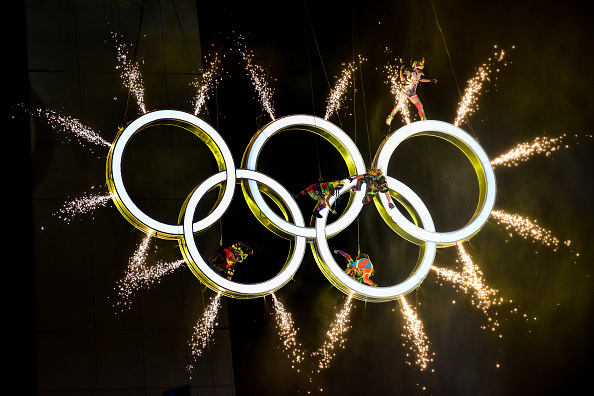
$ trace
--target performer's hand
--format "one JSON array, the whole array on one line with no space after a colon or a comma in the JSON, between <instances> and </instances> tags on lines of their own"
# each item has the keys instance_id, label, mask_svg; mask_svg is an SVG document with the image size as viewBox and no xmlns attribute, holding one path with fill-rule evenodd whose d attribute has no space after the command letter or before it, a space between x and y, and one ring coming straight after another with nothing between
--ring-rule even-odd
<instances>
[{"instance_id":1,"label":"performer's hand","mask_svg":"<svg viewBox=\"0 0 594 396\"><path fill-rule=\"evenodd\" d=\"M433 79L432 83L433 81L433 83L437 83L438 80L437 79Z\"/></svg>"},{"instance_id":2,"label":"performer's hand","mask_svg":"<svg viewBox=\"0 0 594 396\"><path fill-rule=\"evenodd\" d=\"M395 207L394 203L390 202L389 204L389 208L392 209Z\"/></svg>"},{"instance_id":3,"label":"performer's hand","mask_svg":"<svg viewBox=\"0 0 594 396\"><path fill-rule=\"evenodd\" d=\"M390 114L386 119L386 123L389 127L390 126L393 119L393 116Z\"/></svg>"}]
</instances>

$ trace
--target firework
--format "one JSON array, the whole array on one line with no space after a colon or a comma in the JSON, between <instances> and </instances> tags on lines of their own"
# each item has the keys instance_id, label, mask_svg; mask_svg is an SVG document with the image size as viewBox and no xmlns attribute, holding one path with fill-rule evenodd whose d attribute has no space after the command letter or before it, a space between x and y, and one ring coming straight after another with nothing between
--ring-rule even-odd
<instances>
[{"instance_id":1,"label":"firework","mask_svg":"<svg viewBox=\"0 0 594 396\"><path fill-rule=\"evenodd\" d=\"M425 370L433 359L429 357L429 341L424 331L424 327L422 321L418 317L415 310L414 311L403 296L400 299L401 312L405 319L406 323L403 327L405 331L404 337L411 342L410 348L414 353L416 357L415 364L419 366L421 370Z\"/></svg>"},{"instance_id":2,"label":"firework","mask_svg":"<svg viewBox=\"0 0 594 396\"><path fill-rule=\"evenodd\" d=\"M345 333L352 327L349 325L350 319L350 314L352 306L352 295L349 295L341 311L336 314L335 320L326 334L327 338L324 342L321 348L312 354L312 356L319 356L320 360L318 366L319 370L328 368L332 359L336 356L335 350L339 347L344 348L346 343Z\"/></svg>"},{"instance_id":3,"label":"firework","mask_svg":"<svg viewBox=\"0 0 594 396\"><path fill-rule=\"evenodd\" d=\"M196 80L192 84L197 90L196 96L193 102L194 112L195 115L198 115L205 103L209 98L209 93L213 85L217 83L218 68L221 63L217 53L215 54L214 59L210 64L207 70L203 71L202 76L202 83Z\"/></svg>"},{"instance_id":4,"label":"firework","mask_svg":"<svg viewBox=\"0 0 594 396\"><path fill-rule=\"evenodd\" d=\"M498 224L505 224L506 229L512 229L517 233L526 239L530 238L534 241L538 241L545 245L553 247L556 252L560 244L560 240L552 235L550 231L541 227L536 224L536 220L532 221L516 214L509 214L499 210L496 210L491 212L492 217L497 220ZM564 244L568 246L570 245L570 241L565 241Z\"/></svg>"},{"instance_id":5,"label":"firework","mask_svg":"<svg viewBox=\"0 0 594 396\"><path fill-rule=\"evenodd\" d=\"M328 120L332 114L338 110L341 106L344 100L345 93L349 87L352 83L353 79L352 75L357 69L353 63L349 63L343 71L342 70L341 76L337 81L335 85L334 89L331 90L327 103L326 113L324 119ZM364 59L360 58L359 63Z\"/></svg>"},{"instance_id":6,"label":"firework","mask_svg":"<svg viewBox=\"0 0 594 396\"><path fill-rule=\"evenodd\" d=\"M197 358L201 356L204 349L211 339L214 332L214 327L218 324L216 321L221 305L221 293L218 293L212 300L200 319L195 326L192 338L189 344L191 350L192 360L194 363ZM193 364L188 364L187 370L192 372L194 368Z\"/></svg>"},{"instance_id":7,"label":"firework","mask_svg":"<svg viewBox=\"0 0 594 396\"><path fill-rule=\"evenodd\" d=\"M63 116L53 111L45 109L36 109L36 115L45 117L52 128L60 132L72 133L79 143L88 142L107 147L111 147L111 144L105 140L96 132L82 124L79 120L69 116Z\"/></svg>"},{"instance_id":8,"label":"firework","mask_svg":"<svg viewBox=\"0 0 594 396\"><path fill-rule=\"evenodd\" d=\"M103 195L95 194L97 195L92 195L80 197L67 202L63 206L56 214L59 218L67 222L69 222L77 215L90 213L99 207L104 207L111 199L111 195Z\"/></svg>"},{"instance_id":9,"label":"firework","mask_svg":"<svg viewBox=\"0 0 594 396\"><path fill-rule=\"evenodd\" d=\"M128 48L125 44L117 43L117 58L119 65L115 68L121 71L121 77L124 83L124 86L129 89L130 94L135 97L138 107L143 115L147 112L146 106L144 100L144 84L142 76L139 70L139 62L133 59L129 59ZM118 35L113 33L114 38L117 42Z\"/></svg>"},{"instance_id":10,"label":"firework","mask_svg":"<svg viewBox=\"0 0 594 396\"><path fill-rule=\"evenodd\" d=\"M521 143L508 152L498 157L491 161L491 165L494 167L498 165L506 166L510 167L519 165L519 163L528 161L533 156L537 154L543 154L547 156L562 148L568 148L569 146L562 141L566 138L566 133L556 138L536 137L532 142Z\"/></svg>"},{"instance_id":11,"label":"firework","mask_svg":"<svg viewBox=\"0 0 594 396\"><path fill-rule=\"evenodd\" d=\"M297 329L295 329L294 323L290 313L286 311L286 310L282 304L273 292L272 296L277 326L279 330L279 336L283 344L283 348L287 354L287 357L292 361L292 368L295 368L303 362L305 356L304 352L300 349L301 344L297 344L296 337L297 333Z\"/></svg>"},{"instance_id":12,"label":"firework","mask_svg":"<svg viewBox=\"0 0 594 396\"><path fill-rule=\"evenodd\" d=\"M400 69L404 66L401 58L398 65L390 65L386 66L386 73L388 76L388 82L390 86L391 93L395 96L397 106L399 103L399 112L403 120L406 124L410 124L410 116L409 109L407 105L408 98L404 94L403 88L404 86L404 82L400 80Z\"/></svg>"}]
</instances>

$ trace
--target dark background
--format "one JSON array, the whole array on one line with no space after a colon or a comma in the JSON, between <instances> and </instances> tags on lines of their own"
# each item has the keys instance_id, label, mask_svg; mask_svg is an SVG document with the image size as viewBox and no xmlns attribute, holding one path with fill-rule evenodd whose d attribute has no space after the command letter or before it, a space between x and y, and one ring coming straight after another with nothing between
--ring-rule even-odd
<instances>
[{"instance_id":1,"label":"dark background","mask_svg":"<svg viewBox=\"0 0 594 396\"><path fill-rule=\"evenodd\" d=\"M420 288L406 297L423 323L434 362L422 372L411 355L399 303L354 303L344 349L338 349L329 369L310 377L291 368L278 336L270 297L248 300L225 299L214 337L191 379L184 370L192 328L213 295L184 267L134 295L130 309L115 313L116 286L143 235L126 222L112 204L67 223L54 216L66 200L92 193L105 193L105 148L71 142L41 119L24 116L13 105L13 121L31 149L33 213L24 232L35 242L24 272L34 298L34 315L33 353L28 361L38 394L157 394L189 383L193 394L295 394L299 393L362 394L506 395L573 393L581 388L590 370L592 319L591 262L592 202L591 78L587 69L591 60L592 36L586 9L580 3L431 1L403 2L265 2L238 4L177 2L139 2L27 2L13 14L24 22L14 36L14 69L22 88L15 90L15 103L30 108L45 108L76 118L111 142L121 125L140 114L120 80L112 32L119 32L141 59L148 109L173 108L191 112L192 88L188 85L216 52L223 57L220 81L201 115L224 136L238 165L252 134L272 120L262 108L237 50L238 37L268 74L276 117L293 114L325 115L327 96L343 69L359 55L365 58L338 114L329 117L355 140L368 166L385 136L403 123L397 116L390 130L383 122L394 104L384 67L401 57L406 63L425 56L427 76L440 82L422 85L418 92L428 118L453 122L465 85L498 48L506 51L507 64L491 75L478 100L479 109L462 125L494 159L523 142L563 135L566 146L548 156L536 155L518 167L495 167L498 189L495 209L534 220L562 241L557 249L518 235L491 219L465 247L503 303L486 315L474 306L471 296L431 272ZM186 195L213 171L212 159L198 140L184 132L163 129L134 141L125 170L137 205L161 220L175 222ZM426 203L440 232L463 227L474 211L477 189L471 166L453 146L437 139L417 138L406 141L393 157L388 173L409 185ZM286 132L268 142L257 168L295 192L322 177L326 180L345 177L346 167L331 145L312 134ZM242 239L257 252L237 270L236 279L248 283L268 278L283 266L289 243L265 230L249 211L238 187L235 200L219 224L195 238L205 252L216 248L221 237L226 245ZM326 330L346 297L327 282L308 251L293 281L276 293L293 317L303 349L314 352L323 342ZM331 248L356 253L358 244L374 260L377 284L393 284L411 271L418 249L391 232L371 205L366 205L354 225L329 241ZM176 242L155 240L147 264L182 258ZM440 249L434 265L459 270L455 248ZM299 203L307 218L314 203L304 198ZM500 324L496 331L482 329L492 317ZM311 359L303 365L309 371L316 363Z\"/></svg>"}]
</instances>

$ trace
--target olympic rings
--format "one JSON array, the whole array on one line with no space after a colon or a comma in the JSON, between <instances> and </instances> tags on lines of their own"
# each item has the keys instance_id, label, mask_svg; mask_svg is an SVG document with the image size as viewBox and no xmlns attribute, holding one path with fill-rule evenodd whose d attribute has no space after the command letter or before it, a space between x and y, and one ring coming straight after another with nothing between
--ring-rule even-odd
<instances>
[{"instance_id":1,"label":"olympic rings","mask_svg":"<svg viewBox=\"0 0 594 396\"><path fill-rule=\"evenodd\" d=\"M350 278L333 259L326 239L341 232L356 219L362 208L366 187L350 195L346 209L336 221L327 225L328 208L319 211L323 218L317 219L314 227L306 227L300 208L289 192L277 181L257 171L258 157L264 145L272 136L285 130L296 129L316 133L331 143L342 154L351 177L366 172L364 160L350 137L334 124L314 116L304 115L292 115L275 120L254 135L243 156L241 168L236 168L230 150L218 132L205 122L191 114L175 110L158 110L141 116L120 131L109 152L106 168L107 184L117 208L132 225L145 232L154 233L158 238L179 240L181 252L195 276L208 287L229 297L252 298L268 295L280 289L294 276L304 256L306 243L311 241L315 259L323 274L338 289L361 300L378 302L396 299L418 287L428 273L435 257L437 247L448 246L470 238L484 225L494 204L495 180L490 162L481 147L466 133L453 125L438 121L423 121L410 124L393 133L382 143L372 166L386 171L389 160L399 143L410 137L422 135L436 136L448 140L462 150L473 164L479 180L480 196L476 212L470 222L459 231L440 233L436 232L430 213L420 198L409 187L386 174L391 196L404 206L417 224L413 224L396 209L390 209L386 196L375 197L374 201L383 219L393 230L404 238L420 246L419 258L412 272L404 282L388 287L369 287ZM208 146L215 157L220 172L209 177L192 191L183 206L178 224L165 224L153 219L138 208L129 196L124 185L121 169L123 154L130 139L138 132L156 125L174 125L192 132ZM209 228L223 215L233 200L236 182L240 182L246 201L258 220L269 230L282 237L294 240L285 263L280 272L271 279L257 284L243 284L221 277L203 260L195 242L194 235ZM205 193L219 185L223 185L214 208L205 218L194 222L195 210ZM269 196L282 211L284 218L276 214L264 200L261 191ZM341 195L354 186L354 182L346 179Z\"/></svg>"}]
</instances>

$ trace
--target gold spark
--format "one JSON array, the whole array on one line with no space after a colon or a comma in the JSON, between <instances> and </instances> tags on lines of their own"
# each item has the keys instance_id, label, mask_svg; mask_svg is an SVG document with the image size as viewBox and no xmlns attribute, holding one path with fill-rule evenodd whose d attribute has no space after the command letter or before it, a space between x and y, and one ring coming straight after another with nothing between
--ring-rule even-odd
<instances>
[{"instance_id":1,"label":"gold spark","mask_svg":"<svg viewBox=\"0 0 594 396\"><path fill-rule=\"evenodd\" d=\"M50 126L56 130L61 132L72 133L81 145L84 141L111 148L111 144L99 136L100 135L91 129L85 126L78 120L69 116L63 116L51 110L43 109L37 109L35 113L39 116L44 116L47 120Z\"/></svg>"},{"instance_id":2,"label":"gold spark","mask_svg":"<svg viewBox=\"0 0 594 396\"><path fill-rule=\"evenodd\" d=\"M131 258L126 272L124 276L118 283L117 289L119 298L116 305L126 307L131 306L131 297L135 291L143 287L149 287L160 280L165 275L172 272L176 269L185 264L185 260L180 260L173 262L160 262L150 267L146 267L146 259L148 255L148 251L153 233L148 233Z\"/></svg>"},{"instance_id":3,"label":"gold spark","mask_svg":"<svg viewBox=\"0 0 594 396\"><path fill-rule=\"evenodd\" d=\"M334 321L326 334L327 337L322 346L317 351L312 353L312 356L319 356L320 358L318 366L319 369L325 369L329 367L331 361L336 355L335 350L339 347L345 348L346 341L345 334L351 327L349 324L350 320L350 314L352 306L352 295L349 295L341 311L337 313Z\"/></svg>"},{"instance_id":4,"label":"gold spark","mask_svg":"<svg viewBox=\"0 0 594 396\"><path fill-rule=\"evenodd\" d=\"M495 63L499 63L503 61L505 54L506 53L502 50L498 52L494 52L495 59L489 58L488 62L479 67L474 77L469 80L458 109L456 118L454 122L454 126L459 126L467 116L478 110L477 100L486 82L490 81L490 76Z\"/></svg>"},{"instance_id":5,"label":"gold spark","mask_svg":"<svg viewBox=\"0 0 594 396\"><path fill-rule=\"evenodd\" d=\"M466 293L471 293L471 304L482 311L488 316L490 312L490 309L494 306L503 304L503 299L497 297L497 290L491 288L486 285L482 273L478 267L473 261L462 245L462 243L458 243L457 246L459 259L462 263L462 271L458 272L451 270L432 266L432 270L436 272L439 277L452 283ZM499 326L499 322L492 317L488 317L488 321L489 325L494 332Z\"/></svg>"},{"instance_id":6,"label":"gold spark","mask_svg":"<svg viewBox=\"0 0 594 396\"><path fill-rule=\"evenodd\" d=\"M197 358L201 356L204 349L211 339L214 332L214 327L218 325L216 321L221 305L221 293L218 293L211 301L209 305L204 312L201 318L195 326L191 341L189 342L190 350L191 348L192 363L187 365L187 370L190 372L194 370L193 362L194 364L196 362Z\"/></svg>"},{"instance_id":7,"label":"gold spark","mask_svg":"<svg viewBox=\"0 0 594 396\"><path fill-rule=\"evenodd\" d=\"M400 68L404 66L402 59L399 59L397 65L388 65L385 67L388 78L388 82L390 85L390 89L391 93L395 96L396 100L396 104L399 105L399 112L403 120L406 124L410 124L411 120L408 104L409 99L404 93L404 82L400 80Z\"/></svg>"},{"instance_id":8,"label":"gold spark","mask_svg":"<svg viewBox=\"0 0 594 396\"><path fill-rule=\"evenodd\" d=\"M342 70L341 76L337 81L334 88L331 91L328 98L327 103L326 113L324 119L328 120L333 113L337 111L341 106L343 102L345 93L352 83L353 81L353 74L357 69L353 63L349 63L343 71ZM359 56L359 64L364 60Z\"/></svg>"},{"instance_id":9,"label":"gold spark","mask_svg":"<svg viewBox=\"0 0 594 396\"><path fill-rule=\"evenodd\" d=\"M410 348L416 356L414 363L420 367L421 371L425 370L433 359L429 357L429 343L428 338L425 333L423 323L418 317L416 311L412 309L403 296L399 298L401 305L401 312L405 319L406 323L403 327L406 331L403 336L411 342Z\"/></svg>"},{"instance_id":10,"label":"gold spark","mask_svg":"<svg viewBox=\"0 0 594 396\"><path fill-rule=\"evenodd\" d=\"M213 85L217 83L218 69L221 62L217 54L215 52L214 60L210 63L209 68L202 73L202 81L201 83L197 80L191 84L197 89L197 93L195 98L193 102L194 110L194 114L198 115L205 103L210 97L209 93Z\"/></svg>"},{"instance_id":11,"label":"gold spark","mask_svg":"<svg viewBox=\"0 0 594 396\"><path fill-rule=\"evenodd\" d=\"M76 215L89 213L99 207L104 207L111 199L111 195L103 195L97 194L87 196L79 197L65 203L61 209L55 214L59 218L69 223Z\"/></svg>"},{"instance_id":12,"label":"gold spark","mask_svg":"<svg viewBox=\"0 0 594 396\"><path fill-rule=\"evenodd\" d=\"M124 86L129 89L131 95L135 97L138 106L142 114L146 114L147 112L146 106L144 100L144 84L142 76L139 70L139 62L133 59L129 59L127 44L117 43L117 60L121 63L115 68L121 70L121 77L124 83ZM113 34L114 39L118 39L119 35L117 34Z\"/></svg>"},{"instance_id":13,"label":"gold spark","mask_svg":"<svg viewBox=\"0 0 594 396\"><path fill-rule=\"evenodd\" d=\"M518 167L519 163L528 161L533 155L540 154L547 156L562 148L566 148L570 147L562 142L568 136L565 134L555 138L537 137L531 142L521 143L508 152L492 160L490 164L494 167L500 165L511 167L512 165Z\"/></svg>"},{"instance_id":14,"label":"gold spark","mask_svg":"<svg viewBox=\"0 0 594 396\"><path fill-rule=\"evenodd\" d=\"M552 246L555 252L558 248L561 241L552 235L550 231L541 227L536 224L536 220L532 221L516 214L509 214L499 210L495 210L491 212L491 216L497 220L498 224L505 224L507 229L512 229L517 233L526 239L531 238L535 241L538 241L548 246ZM570 240L563 243L568 246L570 245Z\"/></svg>"},{"instance_id":15,"label":"gold spark","mask_svg":"<svg viewBox=\"0 0 594 396\"><path fill-rule=\"evenodd\" d=\"M242 38L240 37L237 45L245 63L245 67L250 77L252 83L259 97L260 102L266 112L268 113L272 120L275 120L274 111L272 100L273 91L268 82L268 74L264 68L255 62L253 51L247 49L246 46L241 43Z\"/></svg>"},{"instance_id":16,"label":"gold spark","mask_svg":"<svg viewBox=\"0 0 594 396\"><path fill-rule=\"evenodd\" d=\"M296 337L298 329L295 329L294 323L290 313L286 310L282 304L277 298L274 292L272 295L273 305L275 313L276 323L279 330L279 336L283 344L283 348L291 362L293 368L302 363L305 356L304 352L300 349L301 345L297 344Z\"/></svg>"}]
</instances>

